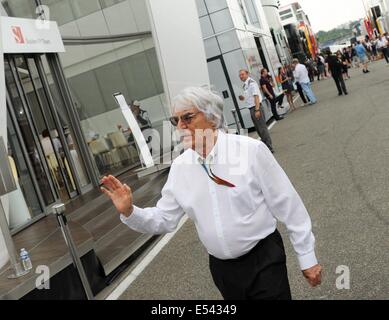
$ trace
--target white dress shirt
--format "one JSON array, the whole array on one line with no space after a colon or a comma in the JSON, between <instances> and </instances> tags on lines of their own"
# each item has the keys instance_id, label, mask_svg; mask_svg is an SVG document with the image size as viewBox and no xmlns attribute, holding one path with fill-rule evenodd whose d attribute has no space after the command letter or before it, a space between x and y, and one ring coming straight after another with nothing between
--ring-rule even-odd
<instances>
[{"instance_id":1,"label":"white dress shirt","mask_svg":"<svg viewBox=\"0 0 389 320\"><path fill-rule=\"evenodd\" d=\"M255 96L259 96L259 101L261 104L262 100L262 96L258 85L256 81L253 79L249 77L245 82L243 87L244 91L245 101L246 99L247 107L250 108L255 107Z\"/></svg>"},{"instance_id":2,"label":"white dress shirt","mask_svg":"<svg viewBox=\"0 0 389 320\"><path fill-rule=\"evenodd\" d=\"M295 79L297 82L305 84L306 83L310 83L310 80L307 68L302 64L297 64L294 71L294 75Z\"/></svg>"},{"instance_id":3,"label":"white dress shirt","mask_svg":"<svg viewBox=\"0 0 389 320\"><path fill-rule=\"evenodd\" d=\"M219 130L217 142L206 160L193 150L187 150L173 162L168 179L162 191L162 197L154 208L141 209L135 206L132 214L127 219L123 214L120 219L132 229L140 233L161 234L174 231L185 212L194 221L199 237L209 254L223 260L234 259L246 254L260 241L276 231L277 219L286 225L291 242L297 254L301 270L305 270L317 264L314 248L315 240L311 230L311 221L305 206L285 173L263 142L245 136L229 135ZM207 164L212 164L211 169L215 175L235 185L235 189L219 185L210 179L201 165L202 160ZM245 150L240 153L233 150Z\"/></svg>"},{"instance_id":4,"label":"white dress shirt","mask_svg":"<svg viewBox=\"0 0 389 320\"><path fill-rule=\"evenodd\" d=\"M382 38L380 41L378 38L377 43L377 48L380 49L384 48L388 46L388 42L386 38Z\"/></svg>"}]
</instances>

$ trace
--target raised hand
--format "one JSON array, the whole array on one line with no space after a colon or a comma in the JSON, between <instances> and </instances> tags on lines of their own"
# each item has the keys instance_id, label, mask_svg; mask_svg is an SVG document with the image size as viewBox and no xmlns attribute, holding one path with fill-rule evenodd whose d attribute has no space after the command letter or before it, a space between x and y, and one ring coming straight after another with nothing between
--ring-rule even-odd
<instances>
[{"instance_id":1,"label":"raised hand","mask_svg":"<svg viewBox=\"0 0 389 320\"><path fill-rule=\"evenodd\" d=\"M132 214L133 210L133 206L132 193L131 189L126 184L122 184L120 181L111 175L107 177L103 177L101 181L100 181L103 186L101 189L103 193L107 195L112 201L118 212L128 217Z\"/></svg>"}]
</instances>

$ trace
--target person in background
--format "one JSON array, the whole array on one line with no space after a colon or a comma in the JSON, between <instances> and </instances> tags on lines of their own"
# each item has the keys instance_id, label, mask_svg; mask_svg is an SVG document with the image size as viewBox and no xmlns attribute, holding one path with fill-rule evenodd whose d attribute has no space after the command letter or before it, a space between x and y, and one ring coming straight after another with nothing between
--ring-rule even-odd
<instances>
[{"instance_id":1,"label":"person in background","mask_svg":"<svg viewBox=\"0 0 389 320\"><path fill-rule=\"evenodd\" d=\"M342 63L342 69L343 79L350 79L349 73L348 70L349 66L347 58L340 50L337 53L337 57Z\"/></svg>"},{"instance_id":2,"label":"person in background","mask_svg":"<svg viewBox=\"0 0 389 320\"><path fill-rule=\"evenodd\" d=\"M52 146L54 146L55 151L62 156L63 152L62 144L61 143L59 138L57 137L51 137L50 133L48 129L44 129L41 134L43 139L41 141L45 155L47 156L53 153L54 153Z\"/></svg>"},{"instance_id":3,"label":"person in background","mask_svg":"<svg viewBox=\"0 0 389 320\"><path fill-rule=\"evenodd\" d=\"M351 56L350 48L344 48L343 50L343 54L347 62L347 64L350 68L352 63Z\"/></svg>"},{"instance_id":4,"label":"person in background","mask_svg":"<svg viewBox=\"0 0 389 320\"><path fill-rule=\"evenodd\" d=\"M281 67L278 70L278 76L280 80L282 87L283 90L286 96L292 112L296 110L293 99L293 93L294 89L292 81L292 78L288 76L286 71L285 68Z\"/></svg>"},{"instance_id":5,"label":"person in background","mask_svg":"<svg viewBox=\"0 0 389 320\"><path fill-rule=\"evenodd\" d=\"M273 79L272 78L265 67L261 71L261 75L260 84L262 91L268 100L270 104L274 119L277 121L283 120L284 118L285 117L279 115L277 111L277 103L280 108L283 108L283 100L285 95L283 94L276 96L276 95L273 89L274 85Z\"/></svg>"},{"instance_id":6,"label":"person in background","mask_svg":"<svg viewBox=\"0 0 389 320\"><path fill-rule=\"evenodd\" d=\"M306 60L305 65L307 68L309 76L311 82L312 84L315 80L315 70L313 62L314 61L310 58Z\"/></svg>"},{"instance_id":7,"label":"person in background","mask_svg":"<svg viewBox=\"0 0 389 320\"><path fill-rule=\"evenodd\" d=\"M249 76L248 70L242 69L239 73L240 80L244 83L243 87L244 95L239 96L239 99L246 102L247 107L250 111L251 118L258 134L262 141L269 149L273 154L274 152L272 142L268 128L266 122L265 116L262 105L262 96L259 87L257 83L254 79Z\"/></svg>"},{"instance_id":8,"label":"person in background","mask_svg":"<svg viewBox=\"0 0 389 320\"><path fill-rule=\"evenodd\" d=\"M360 68L360 65L358 56L355 49L356 45L357 44L353 44L351 48L351 57L354 69L355 67Z\"/></svg>"},{"instance_id":9,"label":"person in background","mask_svg":"<svg viewBox=\"0 0 389 320\"><path fill-rule=\"evenodd\" d=\"M310 103L310 100L308 96L306 96L302 88L301 84L297 81L296 80L295 84L300 97L303 102L302 108L304 106L305 106Z\"/></svg>"},{"instance_id":10,"label":"person in background","mask_svg":"<svg viewBox=\"0 0 389 320\"><path fill-rule=\"evenodd\" d=\"M337 87L339 96L344 95L342 94L348 95L347 89L343 78L343 66L342 62L339 57L335 55L329 50L328 49L326 62L327 62L333 78Z\"/></svg>"},{"instance_id":11,"label":"person in background","mask_svg":"<svg viewBox=\"0 0 389 320\"><path fill-rule=\"evenodd\" d=\"M296 81L299 82L304 92L309 99L310 100L309 104L312 105L317 103L317 99L315 95L312 90L311 85L306 67L300 63L298 59L293 59L294 75Z\"/></svg>"},{"instance_id":12,"label":"person in background","mask_svg":"<svg viewBox=\"0 0 389 320\"><path fill-rule=\"evenodd\" d=\"M296 81L294 77L293 66L291 65L285 65L286 72L288 77L292 79L292 83L294 83L301 99L303 102L303 103L302 107L306 105L310 102L308 97L306 97L304 93L300 84Z\"/></svg>"},{"instance_id":13,"label":"person in background","mask_svg":"<svg viewBox=\"0 0 389 320\"><path fill-rule=\"evenodd\" d=\"M325 61L323 57L319 54L318 53L316 60L317 67L318 71L318 81L322 80L321 79L321 78L324 79L326 78L325 73Z\"/></svg>"},{"instance_id":14,"label":"person in background","mask_svg":"<svg viewBox=\"0 0 389 320\"><path fill-rule=\"evenodd\" d=\"M132 103L131 108L132 113L133 111L134 116L136 119L141 130L143 131L143 130L151 128L151 125L146 111L141 109L140 106L140 102L136 100Z\"/></svg>"},{"instance_id":15,"label":"person in background","mask_svg":"<svg viewBox=\"0 0 389 320\"><path fill-rule=\"evenodd\" d=\"M72 136L72 135L68 126L64 126L63 128L65 137L66 139L66 141L70 150L74 150L75 148L74 142Z\"/></svg>"},{"instance_id":16,"label":"person in background","mask_svg":"<svg viewBox=\"0 0 389 320\"><path fill-rule=\"evenodd\" d=\"M379 36L378 40L377 41L377 47L380 52L381 52L385 59L388 64L389 62L389 43L386 37Z\"/></svg>"},{"instance_id":17,"label":"person in background","mask_svg":"<svg viewBox=\"0 0 389 320\"><path fill-rule=\"evenodd\" d=\"M372 60L375 61L378 59L377 43L377 39L375 37L370 41L371 45Z\"/></svg>"},{"instance_id":18,"label":"person in background","mask_svg":"<svg viewBox=\"0 0 389 320\"><path fill-rule=\"evenodd\" d=\"M365 74L370 72L368 69L368 64L369 60L367 55L367 51L363 44L359 41L358 41L356 46L355 49L357 55L361 64L362 64L363 68L363 73Z\"/></svg>"},{"instance_id":19,"label":"person in background","mask_svg":"<svg viewBox=\"0 0 389 320\"><path fill-rule=\"evenodd\" d=\"M214 283L225 300L292 300L286 262L286 255L282 238L277 228L277 223L281 222L285 225L303 275L312 287L320 285L322 277L322 269L315 254L315 238L312 232L312 223L308 212L302 200L284 171L266 146L260 141L244 136L226 133L224 128L223 99L206 88L187 88L173 99L171 121L181 135L186 151L174 160L160 198L155 207L143 208L135 206L131 188L112 176L104 177L101 181L103 193L112 201L123 223L136 232L158 235L174 232L185 213L194 223L199 237L209 256L209 267ZM235 171L237 163L244 163L244 167L239 173ZM231 150L248 150L245 152L228 152Z\"/></svg>"},{"instance_id":20,"label":"person in background","mask_svg":"<svg viewBox=\"0 0 389 320\"><path fill-rule=\"evenodd\" d=\"M365 48L367 52L367 56L370 63L372 60L372 49L371 40L369 40L371 39L367 40L362 43Z\"/></svg>"}]
</instances>

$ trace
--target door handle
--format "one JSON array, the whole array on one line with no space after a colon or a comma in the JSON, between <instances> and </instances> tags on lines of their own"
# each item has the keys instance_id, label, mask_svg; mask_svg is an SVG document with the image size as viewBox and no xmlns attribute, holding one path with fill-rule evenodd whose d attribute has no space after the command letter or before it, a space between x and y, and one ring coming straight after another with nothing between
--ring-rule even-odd
<instances>
[{"instance_id":1,"label":"door handle","mask_svg":"<svg viewBox=\"0 0 389 320\"><path fill-rule=\"evenodd\" d=\"M229 98L229 94L227 90L226 90L222 92L224 99L225 99Z\"/></svg>"}]
</instances>

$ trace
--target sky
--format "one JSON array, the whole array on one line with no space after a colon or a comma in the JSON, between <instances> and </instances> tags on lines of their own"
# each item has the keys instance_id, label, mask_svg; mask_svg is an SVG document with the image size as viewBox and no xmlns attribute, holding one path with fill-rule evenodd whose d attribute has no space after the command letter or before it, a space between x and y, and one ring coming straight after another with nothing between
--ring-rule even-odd
<instances>
[{"instance_id":1,"label":"sky","mask_svg":"<svg viewBox=\"0 0 389 320\"><path fill-rule=\"evenodd\" d=\"M294 2L299 2L301 6L309 18L314 31L315 32L322 31L327 31L336 27L344 23L362 18L366 15L362 0L291 0L281 0L281 5L288 4Z\"/></svg>"}]
</instances>

